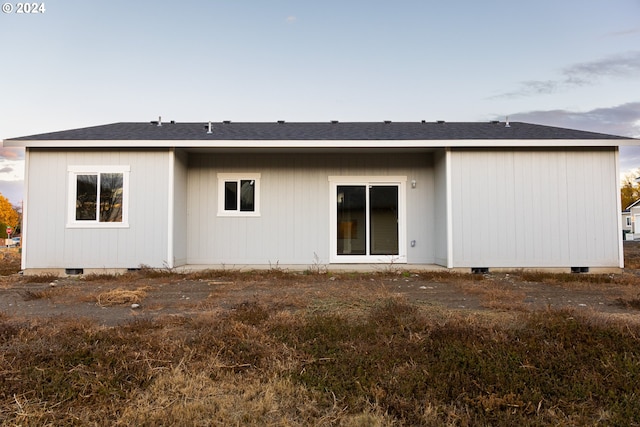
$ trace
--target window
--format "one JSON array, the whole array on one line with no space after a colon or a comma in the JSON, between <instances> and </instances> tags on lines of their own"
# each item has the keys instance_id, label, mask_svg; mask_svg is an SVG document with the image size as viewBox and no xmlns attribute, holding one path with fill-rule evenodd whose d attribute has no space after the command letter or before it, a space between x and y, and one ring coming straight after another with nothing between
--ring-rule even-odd
<instances>
[{"instance_id":1,"label":"window","mask_svg":"<svg viewBox=\"0 0 640 427\"><path fill-rule=\"evenodd\" d=\"M260 174L218 173L218 216L260 216L259 212Z\"/></svg>"},{"instance_id":2,"label":"window","mask_svg":"<svg viewBox=\"0 0 640 427\"><path fill-rule=\"evenodd\" d=\"M68 227L128 227L128 190L129 166L70 166L68 170L69 174L69 204Z\"/></svg>"},{"instance_id":3,"label":"window","mask_svg":"<svg viewBox=\"0 0 640 427\"><path fill-rule=\"evenodd\" d=\"M626 217L626 226L630 226L629 227L632 225L632 218L630 217Z\"/></svg>"}]
</instances>

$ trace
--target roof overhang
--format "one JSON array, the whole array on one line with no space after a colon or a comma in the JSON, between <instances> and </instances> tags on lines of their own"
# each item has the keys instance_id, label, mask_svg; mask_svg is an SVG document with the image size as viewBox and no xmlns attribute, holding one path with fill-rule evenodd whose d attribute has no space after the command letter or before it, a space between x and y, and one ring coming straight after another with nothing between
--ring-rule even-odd
<instances>
[{"instance_id":1,"label":"roof overhang","mask_svg":"<svg viewBox=\"0 0 640 427\"><path fill-rule=\"evenodd\" d=\"M630 145L638 145L638 140L630 139L503 139L425 140L24 140L3 140L3 147L39 148L215 148L246 149L313 149L322 148L335 149L352 148L356 149L395 148L423 149L427 148L504 148L553 147L614 147Z\"/></svg>"}]
</instances>

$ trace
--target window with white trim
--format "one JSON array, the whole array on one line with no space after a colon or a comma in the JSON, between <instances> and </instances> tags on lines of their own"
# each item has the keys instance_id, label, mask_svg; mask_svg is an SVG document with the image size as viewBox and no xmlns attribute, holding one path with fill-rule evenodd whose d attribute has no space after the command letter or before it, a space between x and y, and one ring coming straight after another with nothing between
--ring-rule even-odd
<instances>
[{"instance_id":1,"label":"window with white trim","mask_svg":"<svg viewBox=\"0 0 640 427\"><path fill-rule=\"evenodd\" d=\"M629 227L632 225L632 218L630 217L626 217L626 226L630 226Z\"/></svg>"},{"instance_id":2,"label":"window with white trim","mask_svg":"<svg viewBox=\"0 0 640 427\"><path fill-rule=\"evenodd\" d=\"M260 179L261 175L257 173L218 173L218 216L260 216Z\"/></svg>"},{"instance_id":3,"label":"window with white trim","mask_svg":"<svg viewBox=\"0 0 640 427\"><path fill-rule=\"evenodd\" d=\"M128 227L128 188L130 167L125 165L117 165L113 166L69 166L68 171L69 180L68 215L68 227L81 227L114 228Z\"/></svg>"}]
</instances>

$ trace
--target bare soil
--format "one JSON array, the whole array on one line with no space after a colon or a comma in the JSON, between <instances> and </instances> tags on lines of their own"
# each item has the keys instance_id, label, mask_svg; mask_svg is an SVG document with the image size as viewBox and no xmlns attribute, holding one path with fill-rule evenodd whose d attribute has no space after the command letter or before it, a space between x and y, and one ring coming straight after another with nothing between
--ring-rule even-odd
<instances>
[{"instance_id":1,"label":"bare soil","mask_svg":"<svg viewBox=\"0 0 640 427\"><path fill-rule=\"evenodd\" d=\"M326 310L332 304L357 313L358 307L369 305L376 299L394 297L436 309L471 311L528 311L567 308L592 312L599 315L637 322L640 317L640 242L625 242L624 246L628 268L622 273L613 275L528 273L517 271L509 273L479 275L447 273L405 272L390 268L383 273L370 273L289 272L278 269L248 272L229 270L182 274L156 270L146 270L119 276L98 276L59 278L42 276L28 277L16 273L0 276L0 318L29 321L63 317L86 318L105 326L114 326L134 320L158 318L164 316L187 316L222 310L232 310L245 304L258 302L279 310ZM5 267L16 260L16 254L3 253L0 262Z\"/></svg>"}]
</instances>

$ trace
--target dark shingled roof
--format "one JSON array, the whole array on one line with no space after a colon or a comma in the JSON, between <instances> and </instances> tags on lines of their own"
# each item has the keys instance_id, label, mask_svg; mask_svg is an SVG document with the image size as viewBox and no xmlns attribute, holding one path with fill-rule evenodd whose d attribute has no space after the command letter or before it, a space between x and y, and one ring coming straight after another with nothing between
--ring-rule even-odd
<instances>
[{"instance_id":1,"label":"dark shingled roof","mask_svg":"<svg viewBox=\"0 0 640 427\"><path fill-rule=\"evenodd\" d=\"M544 140L633 139L619 136L511 121L508 128L504 122L325 122L258 123L226 122L212 122L212 134L207 134L208 123L178 123L164 122L161 126L157 126L157 122L141 123L121 122L117 123L8 139L5 141L88 140L237 140L511 140Z\"/></svg>"}]
</instances>

